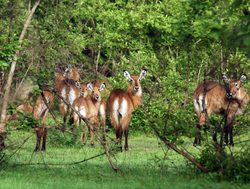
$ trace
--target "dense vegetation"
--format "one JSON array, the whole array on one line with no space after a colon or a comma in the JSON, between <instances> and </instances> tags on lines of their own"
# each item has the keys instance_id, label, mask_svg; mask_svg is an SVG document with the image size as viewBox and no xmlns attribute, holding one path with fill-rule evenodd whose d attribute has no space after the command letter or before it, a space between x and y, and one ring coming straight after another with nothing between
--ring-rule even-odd
<instances>
[{"instance_id":1,"label":"dense vegetation","mask_svg":"<svg viewBox=\"0 0 250 189\"><path fill-rule=\"evenodd\" d=\"M4 76L1 81L1 93L9 71L11 59L16 50L21 49L14 78L13 91L24 77L30 79L37 85L34 89L34 93L40 90L44 83L53 86L55 68L59 66L64 67L70 63L81 69L82 80L87 81L94 78L104 79L115 88L126 88L127 84L123 76L123 70L127 70L133 74L138 74L141 68L146 68L148 73L142 84L144 93L143 100L143 106L134 112L131 125L132 132L151 134L150 124L155 125L165 137L179 145L185 146L188 138L194 137L196 120L193 108L192 95L197 84L205 78L221 82L221 74L225 73L231 77L238 78L244 73L250 76L250 2L246 0L206 0L202 1L194 0L96 0L42 0L34 15L25 40L21 47L18 43L18 38L30 8L34 4L35 0L0 0L0 68ZM225 154L217 153L207 141L199 158L211 171L220 172L222 178L249 181L249 151L250 113L248 108L245 114L237 117L235 121L235 133L238 137L238 143L234 156L226 150ZM211 119L211 125L217 125L221 118L216 116ZM245 87L250 91L250 82L246 81ZM249 142L239 143L242 139ZM54 106L55 112L58 106ZM241 138L241 134L246 134Z\"/></svg>"}]
</instances>

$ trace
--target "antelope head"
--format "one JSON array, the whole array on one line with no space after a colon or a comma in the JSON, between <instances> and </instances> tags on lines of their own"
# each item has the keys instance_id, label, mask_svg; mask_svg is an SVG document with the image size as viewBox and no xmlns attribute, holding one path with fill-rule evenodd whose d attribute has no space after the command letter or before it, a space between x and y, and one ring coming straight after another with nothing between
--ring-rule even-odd
<instances>
[{"instance_id":1,"label":"antelope head","mask_svg":"<svg viewBox=\"0 0 250 189\"><path fill-rule=\"evenodd\" d=\"M236 80L227 78L224 74L223 79L225 83L228 87L230 91L232 98L239 100L242 100L247 94L247 93L244 87L243 86L244 83L246 79L246 76L244 75L241 76L239 80Z\"/></svg>"},{"instance_id":2,"label":"antelope head","mask_svg":"<svg viewBox=\"0 0 250 189\"><path fill-rule=\"evenodd\" d=\"M129 89L131 90L133 94L141 94L141 86L140 82L146 75L146 70L144 69L142 69L140 75L138 76L131 76L128 71L124 71L124 77L127 78L127 79L130 83Z\"/></svg>"},{"instance_id":3,"label":"antelope head","mask_svg":"<svg viewBox=\"0 0 250 189\"><path fill-rule=\"evenodd\" d=\"M97 101L101 101L101 93L105 88L106 87L105 83L101 83L100 87L99 85L93 85L90 81L87 85L88 90L90 91L91 97Z\"/></svg>"},{"instance_id":4,"label":"antelope head","mask_svg":"<svg viewBox=\"0 0 250 189\"><path fill-rule=\"evenodd\" d=\"M80 79L80 77L79 70L71 65L67 65L69 66L65 69L64 73L64 77L69 78L67 79L71 79L75 81L79 81Z\"/></svg>"}]
</instances>

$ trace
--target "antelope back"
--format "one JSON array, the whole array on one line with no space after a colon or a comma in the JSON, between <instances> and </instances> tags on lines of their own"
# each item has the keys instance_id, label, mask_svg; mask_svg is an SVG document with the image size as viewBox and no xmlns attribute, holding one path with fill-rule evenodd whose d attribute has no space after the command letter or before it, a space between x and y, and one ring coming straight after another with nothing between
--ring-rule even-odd
<instances>
[{"instance_id":1,"label":"antelope back","mask_svg":"<svg viewBox=\"0 0 250 189\"><path fill-rule=\"evenodd\" d=\"M55 89L58 90L59 90L60 86L65 78L65 76L63 72L55 72Z\"/></svg>"},{"instance_id":2,"label":"antelope back","mask_svg":"<svg viewBox=\"0 0 250 189\"><path fill-rule=\"evenodd\" d=\"M33 108L29 103L25 103L20 105L16 108L17 112L29 113L32 113L33 112Z\"/></svg>"}]
</instances>

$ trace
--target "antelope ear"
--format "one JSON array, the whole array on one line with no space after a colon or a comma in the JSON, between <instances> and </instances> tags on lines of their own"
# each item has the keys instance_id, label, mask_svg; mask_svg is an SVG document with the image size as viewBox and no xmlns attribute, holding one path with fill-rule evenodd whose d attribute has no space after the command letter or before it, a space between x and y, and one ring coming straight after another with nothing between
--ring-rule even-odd
<instances>
[{"instance_id":1,"label":"antelope ear","mask_svg":"<svg viewBox=\"0 0 250 189\"><path fill-rule=\"evenodd\" d=\"M93 86L91 82L88 82L87 84L87 88L90 92L91 91L93 90Z\"/></svg>"},{"instance_id":2,"label":"antelope ear","mask_svg":"<svg viewBox=\"0 0 250 189\"><path fill-rule=\"evenodd\" d=\"M67 68L70 69L74 68L73 67L72 63L71 65L70 63Z\"/></svg>"},{"instance_id":3,"label":"antelope ear","mask_svg":"<svg viewBox=\"0 0 250 189\"><path fill-rule=\"evenodd\" d=\"M230 79L226 77L228 76L224 75L222 77L224 82L227 83L229 83Z\"/></svg>"},{"instance_id":4,"label":"antelope ear","mask_svg":"<svg viewBox=\"0 0 250 189\"><path fill-rule=\"evenodd\" d=\"M243 83L246 79L246 75L242 75L240 78L240 82Z\"/></svg>"},{"instance_id":5,"label":"antelope ear","mask_svg":"<svg viewBox=\"0 0 250 189\"><path fill-rule=\"evenodd\" d=\"M81 89L81 85L79 81L75 81L75 83L76 87Z\"/></svg>"},{"instance_id":6,"label":"antelope ear","mask_svg":"<svg viewBox=\"0 0 250 189\"><path fill-rule=\"evenodd\" d=\"M146 69L142 69L139 77L139 80L143 79L146 75L147 72Z\"/></svg>"},{"instance_id":7,"label":"antelope ear","mask_svg":"<svg viewBox=\"0 0 250 189\"><path fill-rule=\"evenodd\" d=\"M132 81L132 79L128 71L124 71L124 77L128 79L128 81Z\"/></svg>"},{"instance_id":8,"label":"antelope ear","mask_svg":"<svg viewBox=\"0 0 250 189\"><path fill-rule=\"evenodd\" d=\"M103 91L105 89L106 85L105 83L102 83L99 89L99 91Z\"/></svg>"},{"instance_id":9,"label":"antelope ear","mask_svg":"<svg viewBox=\"0 0 250 189\"><path fill-rule=\"evenodd\" d=\"M66 67L65 72L66 73L67 73L73 69L73 66L70 64Z\"/></svg>"}]
</instances>

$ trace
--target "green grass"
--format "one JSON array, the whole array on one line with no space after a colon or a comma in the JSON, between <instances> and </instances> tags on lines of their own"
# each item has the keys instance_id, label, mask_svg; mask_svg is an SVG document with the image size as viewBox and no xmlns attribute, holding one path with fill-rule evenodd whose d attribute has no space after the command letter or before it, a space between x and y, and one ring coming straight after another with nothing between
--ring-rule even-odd
<instances>
[{"instance_id":1,"label":"green grass","mask_svg":"<svg viewBox=\"0 0 250 189\"><path fill-rule=\"evenodd\" d=\"M120 173L115 173L111 168L105 156L102 156L84 163L71 166L57 165L49 165L55 163L66 164L84 159L100 153L104 150L97 144L93 148L89 144L83 145L70 146L56 145L49 140L46 153L41 152L37 153L33 153L35 142L35 137L30 138L22 147L18 153L13 156L6 165L2 165L0 173L0 188L8 189L19 188L31 189L41 188L45 189L50 188L107 188L172 188L223 188L227 189L234 188L249 188L250 184L243 184L225 181L217 181L213 175L207 174L197 174L193 168L187 165L187 163L183 158L171 151L167 151L164 147L160 146L158 140L152 136L140 135L130 135L129 143L130 147L129 152L117 153L115 162L120 169ZM32 133L16 131L11 134L10 139L17 142L17 146L21 144L25 137L29 136ZM41 163L41 165L14 166L21 163ZM191 142L187 144L187 148L191 148ZM9 149L6 154L10 154L13 150ZM113 137L113 132L109 134Z\"/></svg>"}]
</instances>

